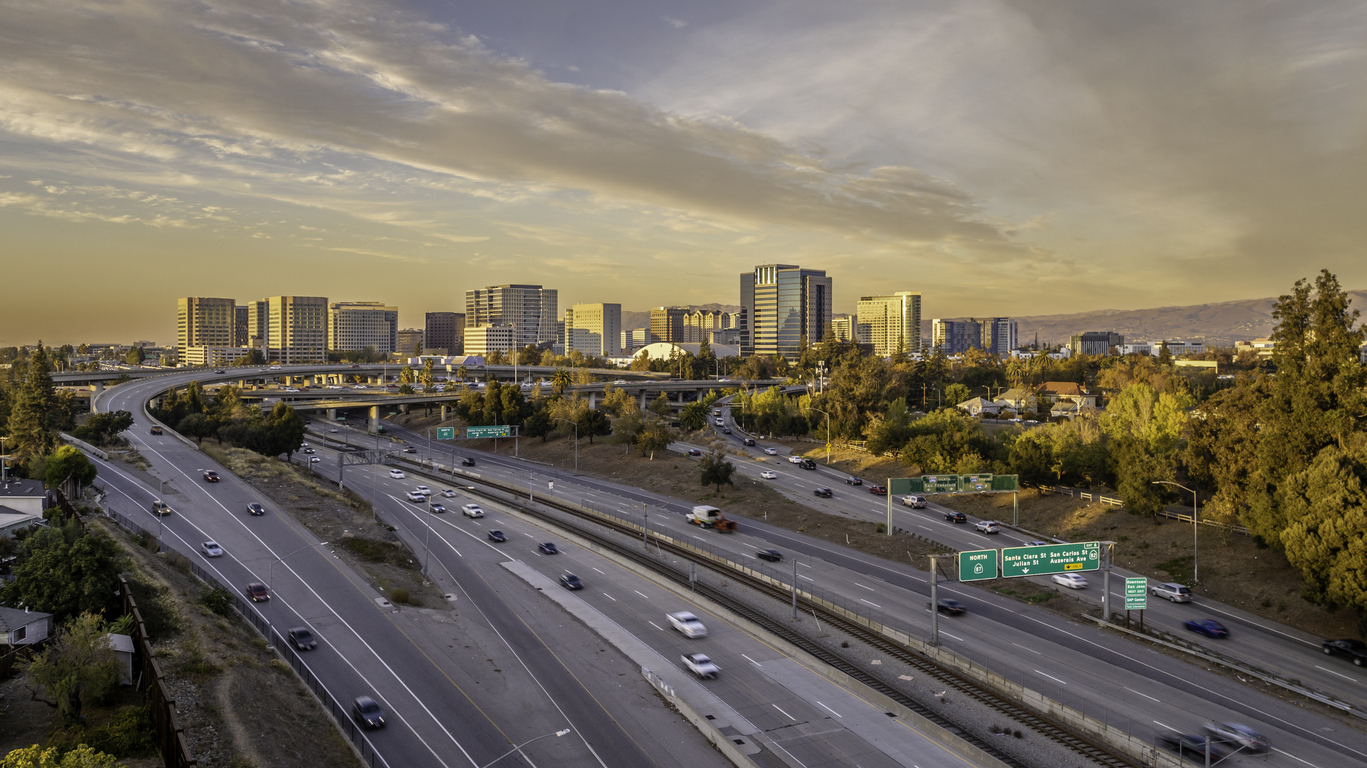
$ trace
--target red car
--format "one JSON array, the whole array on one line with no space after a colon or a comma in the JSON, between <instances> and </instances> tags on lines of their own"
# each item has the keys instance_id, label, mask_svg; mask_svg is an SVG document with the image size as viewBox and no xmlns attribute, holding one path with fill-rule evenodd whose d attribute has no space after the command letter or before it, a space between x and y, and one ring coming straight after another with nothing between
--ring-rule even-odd
<instances>
[{"instance_id":1,"label":"red car","mask_svg":"<svg viewBox=\"0 0 1367 768\"><path fill-rule=\"evenodd\" d=\"M873 486L869 486L869 491L871 494L878 495L882 496L887 494L887 489L882 486L875 485Z\"/></svg>"},{"instance_id":2,"label":"red car","mask_svg":"<svg viewBox=\"0 0 1367 768\"><path fill-rule=\"evenodd\" d=\"M265 584L258 582L252 582L247 584L244 591L247 597L253 602L263 602L271 600L268 590Z\"/></svg>"},{"instance_id":3,"label":"red car","mask_svg":"<svg viewBox=\"0 0 1367 768\"><path fill-rule=\"evenodd\" d=\"M207 482L219 482L220 479L216 472L211 470L208 470L203 473L204 480Z\"/></svg>"}]
</instances>

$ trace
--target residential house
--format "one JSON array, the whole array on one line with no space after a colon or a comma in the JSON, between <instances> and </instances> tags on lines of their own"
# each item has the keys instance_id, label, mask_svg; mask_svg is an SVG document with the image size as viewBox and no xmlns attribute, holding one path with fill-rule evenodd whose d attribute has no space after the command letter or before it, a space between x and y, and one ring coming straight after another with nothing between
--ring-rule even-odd
<instances>
[{"instance_id":1,"label":"residential house","mask_svg":"<svg viewBox=\"0 0 1367 768\"><path fill-rule=\"evenodd\" d=\"M43 521L43 512L48 505L48 495L42 483L34 480L9 479L0 484L0 536L12 537L16 531L24 529Z\"/></svg>"},{"instance_id":2,"label":"residential house","mask_svg":"<svg viewBox=\"0 0 1367 768\"><path fill-rule=\"evenodd\" d=\"M1035 410L1037 399L1033 391L1023 388L1013 388L1001 393L994 402L1003 410L1010 410L1018 413Z\"/></svg>"},{"instance_id":3,"label":"residential house","mask_svg":"<svg viewBox=\"0 0 1367 768\"><path fill-rule=\"evenodd\" d=\"M1045 382L1036 389L1037 397L1048 403L1056 403L1061 400L1067 400L1078 405L1097 406L1097 396L1087 391L1079 384L1072 382Z\"/></svg>"},{"instance_id":4,"label":"residential house","mask_svg":"<svg viewBox=\"0 0 1367 768\"><path fill-rule=\"evenodd\" d=\"M14 646L35 644L48 638L52 633L52 614L7 607L0 607L0 644Z\"/></svg>"},{"instance_id":5,"label":"residential house","mask_svg":"<svg viewBox=\"0 0 1367 768\"><path fill-rule=\"evenodd\" d=\"M996 402L979 397L976 397L958 404L957 407L973 416L979 416L985 413L994 414L998 414L1002 407Z\"/></svg>"}]
</instances>

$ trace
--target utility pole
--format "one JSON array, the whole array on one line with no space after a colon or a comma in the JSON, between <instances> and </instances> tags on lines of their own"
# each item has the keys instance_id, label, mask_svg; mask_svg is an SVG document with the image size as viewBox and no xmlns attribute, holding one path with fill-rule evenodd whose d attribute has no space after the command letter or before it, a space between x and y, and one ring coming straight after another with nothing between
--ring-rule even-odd
<instances>
[{"instance_id":1,"label":"utility pole","mask_svg":"<svg viewBox=\"0 0 1367 768\"><path fill-rule=\"evenodd\" d=\"M926 556L931 560L930 577L931 590L930 595L931 629L929 644L933 646L939 646L938 637L938 558L944 556L940 554L931 554Z\"/></svg>"}]
</instances>

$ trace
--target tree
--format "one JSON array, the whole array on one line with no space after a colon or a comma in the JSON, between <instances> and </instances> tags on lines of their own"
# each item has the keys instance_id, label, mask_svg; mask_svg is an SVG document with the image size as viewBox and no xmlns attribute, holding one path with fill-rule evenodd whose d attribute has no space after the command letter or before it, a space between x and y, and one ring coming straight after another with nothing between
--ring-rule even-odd
<instances>
[{"instance_id":1,"label":"tree","mask_svg":"<svg viewBox=\"0 0 1367 768\"><path fill-rule=\"evenodd\" d=\"M133 425L133 418L130 412L124 411L91 414L82 425L75 430L73 435L78 438L97 445L103 444L119 433L128 429Z\"/></svg>"},{"instance_id":2,"label":"tree","mask_svg":"<svg viewBox=\"0 0 1367 768\"><path fill-rule=\"evenodd\" d=\"M655 452L665 450L674 439L666 426L657 420L653 420L644 427L637 436L636 443L637 448L643 455L647 455L652 461Z\"/></svg>"},{"instance_id":3,"label":"tree","mask_svg":"<svg viewBox=\"0 0 1367 768\"><path fill-rule=\"evenodd\" d=\"M259 349L252 348L245 354L239 357L232 362L232 367L254 367L264 365L266 361Z\"/></svg>"},{"instance_id":4,"label":"tree","mask_svg":"<svg viewBox=\"0 0 1367 768\"><path fill-rule=\"evenodd\" d=\"M689 431L697 431L706 427L708 415L708 406L704 402L698 401L686 405L680 412L679 420L682 428Z\"/></svg>"},{"instance_id":5,"label":"tree","mask_svg":"<svg viewBox=\"0 0 1367 768\"><path fill-rule=\"evenodd\" d=\"M529 437L541 437L543 444L549 434L554 431L554 424L551 420L548 411L545 407L539 407L527 417L523 425L523 431Z\"/></svg>"},{"instance_id":6,"label":"tree","mask_svg":"<svg viewBox=\"0 0 1367 768\"><path fill-rule=\"evenodd\" d=\"M0 768L116 768L116 757L97 751L83 743L62 755L58 747L42 748L36 745L11 751L0 762Z\"/></svg>"},{"instance_id":7,"label":"tree","mask_svg":"<svg viewBox=\"0 0 1367 768\"><path fill-rule=\"evenodd\" d=\"M47 355L40 341L28 360L26 376L13 401L7 427L12 441L10 448L16 455L26 456L48 453L54 444L51 428L56 417L57 401Z\"/></svg>"},{"instance_id":8,"label":"tree","mask_svg":"<svg viewBox=\"0 0 1367 768\"><path fill-rule=\"evenodd\" d=\"M971 398L971 392L968 387L961 383L956 383L946 386L943 393L944 399L944 406L949 407L953 407Z\"/></svg>"},{"instance_id":9,"label":"tree","mask_svg":"<svg viewBox=\"0 0 1367 768\"><path fill-rule=\"evenodd\" d=\"M719 450L713 450L700 461L700 477L702 486L715 485L719 493L722 484L734 485L732 478L735 471L735 465L728 460L723 452Z\"/></svg>"},{"instance_id":10,"label":"tree","mask_svg":"<svg viewBox=\"0 0 1367 768\"><path fill-rule=\"evenodd\" d=\"M564 392L572 383L571 375L567 369L560 367L555 370L552 376L551 383L557 395L563 396Z\"/></svg>"},{"instance_id":11,"label":"tree","mask_svg":"<svg viewBox=\"0 0 1367 768\"><path fill-rule=\"evenodd\" d=\"M670 402L665 392L661 391L655 399L651 401L649 408L651 412L662 418L667 418L671 413L671 407Z\"/></svg>"},{"instance_id":12,"label":"tree","mask_svg":"<svg viewBox=\"0 0 1367 768\"><path fill-rule=\"evenodd\" d=\"M580 435L588 437L592 446L594 436L604 436L612 434L612 426L607 416L597 409L588 409L580 419L578 423Z\"/></svg>"},{"instance_id":13,"label":"tree","mask_svg":"<svg viewBox=\"0 0 1367 768\"><path fill-rule=\"evenodd\" d=\"M145 351L140 347L134 346L128 352L125 359L128 365L142 365L146 359Z\"/></svg>"},{"instance_id":14,"label":"tree","mask_svg":"<svg viewBox=\"0 0 1367 768\"><path fill-rule=\"evenodd\" d=\"M424 363L422 370L419 374L419 380L423 386L423 390L426 394L432 392L435 384L434 367L434 360L429 357Z\"/></svg>"},{"instance_id":15,"label":"tree","mask_svg":"<svg viewBox=\"0 0 1367 768\"><path fill-rule=\"evenodd\" d=\"M42 687L51 704L56 707L64 722L73 723L79 720L82 706L105 702L118 685L121 663L110 646L104 622L100 615L84 612L58 631L51 644L29 663L27 670L33 681Z\"/></svg>"},{"instance_id":16,"label":"tree","mask_svg":"<svg viewBox=\"0 0 1367 768\"><path fill-rule=\"evenodd\" d=\"M1156 517L1166 506L1167 491L1165 486L1155 485L1155 481L1170 481L1172 477L1171 467L1165 455L1152 452L1140 437L1125 435L1114 442L1111 451L1113 462L1112 472L1117 479L1116 488L1129 512Z\"/></svg>"},{"instance_id":17,"label":"tree","mask_svg":"<svg viewBox=\"0 0 1367 768\"><path fill-rule=\"evenodd\" d=\"M306 431L306 425L299 413L283 402L278 402L265 422L269 435L266 450L261 451L264 455L277 456L283 453L288 459L302 447Z\"/></svg>"},{"instance_id":18,"label":"tree","mask_svg":"<svg viewBox=\"0 0 1367 768\"><path fill-rule=\"evenodd\" d=\"M541 363L543 355L541 350L534 345L527 345L518 351L517 358L519 364L525 366L533 366Z\"/></svg>"},{"instance_id":19,"label":"tree","mask_svg":"<svg viewBox=\"0 0 1367 768\"><path fill-rule=\"evenodd\" d=\"M401 370L399 374L398 380L400 384L413 384L416 380L416 376L412 367L406 364Z\"/></svg>"},{"instance_id":20,"label":"tree","mask_svg":"<svg viewBox=\"0 0 1367 768\"><path fill-rule=\"evenodd\" d=\"M507 360L505 353L501 350L494 350L486 354L486 365L502 365L506 364Z\"/></svg>"},{"instance_id":21,"label":"tree","mask_svg":"<svg viewBox=\"0 0 1367 768\"><path fill-rule=\"evenodd\" d=\"M715 368L717 360L708 340L705 336L700 342L697 361L701 370L702 378L712 374Z\"/></svg>"},{"instance_id":22,"label":"tree","mask_svg":"<svg viewBox=\"0 0 1367 768\"><path fill-rule=\"evenodd\" d=\"M87 486L97 475L97 467L89 461L83 452L71 445L64 445L57 448L55 452L47 458L44 481L51 487L57 487L68 481L73 481Z\"/></svg>"},{"instance_id":23,"label":"tree","mask_svg":"<svg viewBox=\"0 0 1367 768\"><path fill-rule=\"evenodd\" d=\"M195 439L198 445L202 445L202 441L205 437L209 437L217 431L215 426L209 417L201 413L194 413L184 416L174 430L184 436Z\"/></svg>"},{"instance_id":24,"label":"tree","mask_svg":"<svg viewBox=\"0 0 1367 768\"><path fill-rule=\"evenodd\" d=\"M41 529L24 541L21 552L21 563L14 571L15 579L5 585L0 595L6 604L31 606L35 609L52 613L59 622L82 612L99 613L108 611L111 615L116 607L114 588L121 565L121 556L114 542L102 534L84 534L77 521L71 520L61 527Z\"/></svg>"},{"instance_id":25,"label":"tree","mask_svg":"<svg viewBox=\"0 0 1367 768\"><path fill-rule=\"evenodd\" d=\"M1158 359L1158 365L1163 368L1170 368L1173 364L1173 356L1166 340L1161 341Z\"/></svg>"}]
</instances>

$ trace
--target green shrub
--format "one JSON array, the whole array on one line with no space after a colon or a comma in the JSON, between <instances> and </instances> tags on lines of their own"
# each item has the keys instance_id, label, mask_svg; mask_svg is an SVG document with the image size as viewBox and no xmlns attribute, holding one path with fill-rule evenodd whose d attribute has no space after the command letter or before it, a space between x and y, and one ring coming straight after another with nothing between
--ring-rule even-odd
<instances>
[{"instance_id":1,"label":"green shrub","mask_svg":"<svg viewBox=\"0 0 1367 768\"><path fill-rule=\"evenodd\" d=\"M217 587L207 592L200 597L198 602L211 610L218 615L227 616L232 606L232 602L233 594L226 589L221 587Z\"/></svg>"},{"instance_id":2,"label":"green shrub","mask_svg":"<svg viewBox=\"0 0 1367 768\"><path fill-rule=\"evenodd\" d=\"M409 603L410 595L407 589L393 589L390 598L393 603L398 604Z\"/></svg>"}]
</instances>

